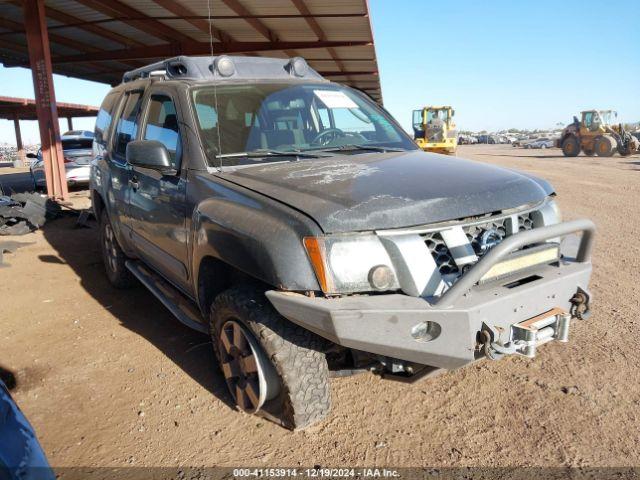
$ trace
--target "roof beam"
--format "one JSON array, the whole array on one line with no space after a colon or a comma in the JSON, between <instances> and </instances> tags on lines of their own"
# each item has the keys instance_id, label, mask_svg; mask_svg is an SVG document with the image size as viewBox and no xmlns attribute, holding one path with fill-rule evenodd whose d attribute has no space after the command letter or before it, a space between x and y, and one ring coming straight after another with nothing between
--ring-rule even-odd
<instances>
[{"instance_id":1,"label":"roof beam","mask_svg":"<svg viewBox=\"0 0 640 480\"><path fill-rule=\"evenodd\" d=\"M19 66L27 68L30 68L28 53L26 45L10 43L0 39L0 48L18 53L15 58L8 61L8 59L6 55L0 60L5 67ZM90 74L82 72L69 71L62 67L54 67L54 73L56 74L83 79L88 78L88 75L104 76L111 70L106 70L100 65L100 71Z\"/></svg>"},{"instance_id":2,"label":"roof beam","mask_svg":"<svg viewBox=\"0 0 640 480\"><path fill-rule=\"evenodd\" d=\"M110 51L103 51L79 55L58 56L52 59L54 64L94 61L119 61L150 58L163 58L181 55L207 55L212 51L209 43L192 41L178 45L161 45ZM224 44L218 43L213 44L213 54L230 54L260 52L295 49L312 49L338 47L368 46L372 43L367 41L310 42L232 42Z\"/></svg>"},{"instance_id":3,"label":"roof beam","mask_svg":"<svg viewBox=\"0 0 640 480\"><path fill-rule=\"evenodd\" d=\"M87 53L91 53L104 52L104 49L85 44L71 38L70 38L56 34L49 33L49 42L52 43L62 45L77 51ZM24 27L22 24L2 18L0 18L0 27L14 29L16 33L25 34ZM97 65L88 63L86 65L90 65L100 70L104 70L108 68L101 65ZM137 64L131 64L132 66L137 67ZM8 44L12 42L4 42Z\"/></svg>"},{"instance_id":4,"label":"roof beam","mask_svg":"<svg viewBox=\"0 0 640 480\"><path fill-rule=\"evenodd\" d=\"M310 12L303 0L291 0L293 4L300 13L302 15L303 15L307 23L319 40L323 41L326 40L326 35L314 17L312 17Z\"/></svg>"},{"instance_id":5,"label":"roof beam","mask_svg":"<svg viewBox=\"0 0 640 480\"><path fill-rule=\"evenodd\" d=\"M305 19L308 25L317 36L319 41L326 41L326 35L325 33L315 18L308 16L311 14L304 0L291 0L294 5L301 15L305 15ZM346 70L336 51L332 47L327 49L332 58L341 70Z\"/></svg>"},{"instance_id":6,"label":"roof beam","mask_svg":"<svg viewBox=\"0 0 640 480\"><path fill-rule=\"evenodd\" d=\"M126 23L148 34L172 43L193 41L192 38L170 27L159 21L147 17L141 12L118 0L109 0L107 3L100 0L74 0L79 3L101 13L111 17L122 17L122 22ZM148 18L149 21L130 20L129 18Z\"/></svg>"},{"instance_id":7,"label":"roof beam","mask_svg":"<svg viewBox=\"0 0 640 480\"><path fill-rule=\"evenodd\" d=\"M19 52L25 53L23 61L17 59L13 61L9 60L2 63L8 67L18 66L30 68L28 57L28 50L26 46L22 44L0 39L0 46L4 48ZM85 55L91 53L103 52L104 50L94 48L75 42L68 38L54 35L49 35L50 39L50 43L64 45L77 51L86 52L80 55ZM112 68L98 63L90 62L85 62L85 66L95 69L99 72L110 72ZM139 62L131 62L125 61L124 64L129 65L135 68L140 67ZM58 69L54 69L54 73L58 73ZM23 34L25 32L18 32Z\"/></svg>"},{"instance_id":8,"label":"roof beam","mask_svg":"<svg viewBox=\"0 0 640 480\"><path fill-rule=\"evenodd\" d=\"M25 54L24 56L28 55L28 48L23 44L18 44L8 41L1 39L0 40L0 48L2 48L16 52L20 53Z\"/></svg>"},{"instance_id":9,"label":"roof beam","mask_svg":"<svg viewBox=\"0 0 640 480\"><path fill-rule=\"evenodd\" d=\"M90 22L83 22L82 19L45 5L45 13L47 17L62 23L60 26L48 27L50 37L52 30L75 27L92 33L101 37L106 38L127 47L134 46L144 46L144 44L113 31L112 31ZM22 8L22 0L9 0L9 3Z\"/></svg>"},{"instance_id":10,"label":"roof beam","mask_svg":"<svg viewBox=\"0 0 640 480\"><path fill-rule=\"evenodd\" d=\"M95 47L83 44L67 37L56 34L49 34L49 38L50 42L59 44L81 52L96 52L101 50ZM2 18L0 18L0 27L11 29L17 33L25 34L25 30L23 24Z\"/></svg>"},{"instance_id":11,"label":"roof beam","mask_svg":"<svg viewBox=\"0 0 640 480\"><path fill-rule=\"evenodd\" d=\"M87 21L80 20L63 25L55 26L49 26L48 29L52 30L71 27L80 27L88 25L96 25L117 22L123 22L126 20L134 20L138 22L150 22L164 20L175 20L179 19L186 20L216 20L259 19L297 19L309 17L316 18L357 18L366 17L366 14L360 13L347 14L329 13L323 13L319 14L302 15L298 14L261 14L239 15L210 15L186 15L178 17L165 15L155 16L148 16L126 17L120 16L102 19ZM9 0L10 3L20 4L20 0Z\"/></svg>"},{"instance_id":12,"label":"roof beam","mask_svg":"<svg viewBox=\"0 0 640 480\"><path fill-rule=\"evenodd\" d=\"M367 70L365 71L319 71L317 72L323 76L361 76L374 75L378 75L378 70Z\"/></svg>"},{"instance_id":13,"label":"roof beam","mask_svg":"<svg viewBox=\"0 0 640 480\"><path fill-rule=\"evenodd\" d=\"M206 19L197 17L190 9L174 0L152 0L158 5L194 26L203 32L208 34L210 33L216 39L223 42L233 40L229 34L213 26L212 22L210 23L208 18Z\"/></svg>"},{"instance_id":14,"label":"roof beam","mask_svg":"<svg viewBox=\"0 0 640 480\"><path fill-rule=\"evenodd\" d=\"M278 40L274 32L269 29L265 24L258 19L251 16L251 13L237 0L221 0L224 4L240 17L241 17L259 33L267 40L274 42Z\"/></svg>"}]
</instances>

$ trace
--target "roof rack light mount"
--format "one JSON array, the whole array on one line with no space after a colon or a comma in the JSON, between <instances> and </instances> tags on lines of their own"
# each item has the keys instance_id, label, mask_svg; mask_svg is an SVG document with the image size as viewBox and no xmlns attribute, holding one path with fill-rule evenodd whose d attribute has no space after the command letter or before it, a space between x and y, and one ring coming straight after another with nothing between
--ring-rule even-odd
<instances>
[{"instance_id":1,"label":"roof rack light mount","mask_svg":"<svg viewBox=\"0 0 640 480\"><path fill-rule=\"evenodd\" d=\"M253 57L220 55L201 57L179 56L157 62L126 72L123 76L124 83L164 73L165 78L169 79L210 80L214 78L220 79L224 78L263 79L261 78L276 79L295 78L299 80L327 81L308 65L302 57L284 58Z\"/></svg>"}]
</instances>

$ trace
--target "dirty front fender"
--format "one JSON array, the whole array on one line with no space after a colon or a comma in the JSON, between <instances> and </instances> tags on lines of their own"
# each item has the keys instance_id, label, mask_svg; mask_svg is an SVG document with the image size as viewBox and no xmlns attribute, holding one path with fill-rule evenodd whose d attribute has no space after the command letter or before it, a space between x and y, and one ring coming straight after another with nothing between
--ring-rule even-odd
<instances>
[{"instance_id":1,"label":"dirty front fender","mask_svg":"<svg viewBox=\"0 0 640 480\"><path fill-rule=\"evenodd\" d=\"M213 257L267 284L280 289L298 291L319 290L319 286L303 245L303 237L321 235L321 230L309 217L277 201L226 181L203 174L196 174L190 183L190 195L204 200L197 203L193 211L192 224L193 245L192 264L197 292L199 266L205 257Z\"/></svg>"}]
</instances>

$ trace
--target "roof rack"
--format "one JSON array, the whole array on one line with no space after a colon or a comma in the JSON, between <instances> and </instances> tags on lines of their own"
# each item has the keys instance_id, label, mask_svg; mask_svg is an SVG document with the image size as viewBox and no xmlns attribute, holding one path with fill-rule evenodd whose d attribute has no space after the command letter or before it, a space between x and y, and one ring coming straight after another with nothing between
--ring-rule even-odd
<instances>
[{"instance_id":1,"label":"roof rack","mask_svg":"<svg viewBox=\"0 0 640 480\"><path fill-rule=\"evenodd\" d=\"M217 56L198 57L180 56L167 59L126 72L123 76L124 83L143 78L148 78L163 75L168 79L204 80L232 78L237 79L290 79L322 81L327 81L314 70L310 68L304 59L300 57L295 57L290 59L232 56L221 55Z\"/></svg>"}]
</instances>

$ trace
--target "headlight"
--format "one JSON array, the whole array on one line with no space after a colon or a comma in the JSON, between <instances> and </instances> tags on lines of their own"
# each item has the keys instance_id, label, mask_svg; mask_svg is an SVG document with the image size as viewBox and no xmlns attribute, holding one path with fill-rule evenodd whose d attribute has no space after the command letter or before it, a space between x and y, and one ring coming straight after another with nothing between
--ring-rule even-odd
<instances>
[{"instance_id":1,"label":"headlight","mask_svg":"<svg viewBox=\"0 0 640 480\"><path fill-rule=\"evenodd\" d=\"M376 235L362 234L364 235L325 237L304 237L304 244L323 292L330 294L397 290L399 286L389 255Z\"/></svg>"},{"instance_id":2,"label":"headlight","mask_svg":"<svg viewBox=\"0 0 640 480\"><path fill-rule=\"evenodd\" d=\"M562 217L560 209L556 201L554 200L550 200L547 205L548 205L552 213L550 214L552 222L548 224L554 224L559 223L562 221Z\"/></svg>"},{"instance_id":3,"label":"headlight","mask_svg":"<svg viewBox=\"0 0 640 480\"><path fill-rule=\"evenodd\" d=\"M561 213L557 203L552 197L548 197L544 204L537 210L532 213L535 228L552 225L559 223L562 221Z\"/></svg>"}]
</instances>

